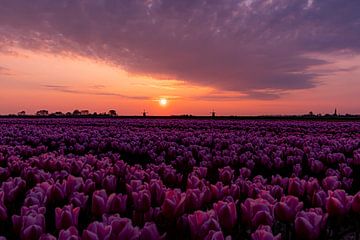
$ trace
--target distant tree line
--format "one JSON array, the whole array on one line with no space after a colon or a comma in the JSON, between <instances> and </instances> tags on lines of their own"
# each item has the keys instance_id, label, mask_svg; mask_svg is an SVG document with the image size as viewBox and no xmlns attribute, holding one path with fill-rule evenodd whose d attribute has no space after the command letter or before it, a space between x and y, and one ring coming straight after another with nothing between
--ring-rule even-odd
<instances>
[{"instance_id":1,"label":"distant tree line","mask_svg":"<svg viewBox=\"0 0 360 240\"><path fill-rule=\"evenodd\" d=\"M34 115L30 114L31 115L27 115L25 111L22 111L18 112L17 116L37 116L42 117L51 116L55 116L59 117L64 116L111 116L113 117L118 116L116 110L110 110L107 112L98 113L96 112L91 113L89 110L79 110L77 109L72 112L66 112L66 113L59 111L53 112L51 113L47 110L44 109L36 111Z\"/></svg>"}]
</instances>

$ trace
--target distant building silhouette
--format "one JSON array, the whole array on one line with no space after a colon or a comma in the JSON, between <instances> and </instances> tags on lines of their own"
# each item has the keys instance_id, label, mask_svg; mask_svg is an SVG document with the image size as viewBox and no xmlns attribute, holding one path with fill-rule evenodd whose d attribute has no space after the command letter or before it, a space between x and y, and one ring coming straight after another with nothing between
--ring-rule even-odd
<instances>
[{"instance_id":1,"label":"distant building silhouette","mask_svg":"<svg viewBox=\"0 0 360 240\"><path fill-rule=\"evenodd\" d=\"M25 116L26 114L26 112L24 111L20 111L20 113L19 111L17 115L20 116Z\"/></svg>"},{"instance_id":2,"label":"distant building silhouette","mask_svg":"<svg viewBox=\"0 0 360 240\"><path fill-rule=\"evenodd\" d=\"M40 110L36 112L36 116L48 116L49 114L48 110Z\"/></svg>"}]
</instances>

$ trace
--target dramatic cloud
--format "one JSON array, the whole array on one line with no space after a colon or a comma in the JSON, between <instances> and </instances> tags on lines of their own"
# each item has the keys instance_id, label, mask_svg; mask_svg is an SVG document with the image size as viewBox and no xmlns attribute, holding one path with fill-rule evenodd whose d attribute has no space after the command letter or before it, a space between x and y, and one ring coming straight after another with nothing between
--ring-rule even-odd
<instances>
[{"instance_id":1,"label":"dramatic cloud","mask_svg":"<svg viewBox=\"0 0 360 240\"><path fill-rule=\"evenodd\" d=\"M8 68L0 66L0 76L3 75L3 76L5 75L8 76L13 74L11 72Z\"/></svg>"},{"instance_id":2,"label":"dramatic cloud","mask_svg":"<svg viewBox=\"0 0 360 240\"><path fill-rule=\"evenodd\" d=\"M75 89L69 86L61 85L43 85L44 88L55 91L67 93L84 94L90 95L105 96L114 96L127 99L144 100L148 100L152 98L145 96L133 96L121 94L119 93L98 91L94 91L86 89L80 89L82 90ZM104 87L101 85L96 85L94 86L90 86L90 89L100 89Z\"/></svg>"},{"instance_id":3,"label":"dramatic cloud","mask_svg":"<svg viewBox=\"0 0 360 240\"><path fill-rule=\"evenodd\" d=\"M149 75L153 77L168 79L178 79L191 83L214 87L221 90L230 90L248 94L249 98L274 99L287 90L313 88L317 83L316 78L320 73L309 71L312 67L326 64L327 61L309 57L309 53L329 53L341 50L345 50L356 53L360 53L360 4L359 0L228 0L56 0L2 0L0 4L0 45L18 45L31 49L66 54L77 54L106 61L112 64L118 65L132 73Z\"/></svg>"}]
</instances>

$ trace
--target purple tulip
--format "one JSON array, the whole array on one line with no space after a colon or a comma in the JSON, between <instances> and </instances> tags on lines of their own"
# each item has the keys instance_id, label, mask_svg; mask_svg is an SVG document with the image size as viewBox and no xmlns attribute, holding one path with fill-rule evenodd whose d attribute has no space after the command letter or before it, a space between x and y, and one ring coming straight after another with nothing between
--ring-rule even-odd
<instances>
[{"instance_id":1,"label":"purple tulip","mask_svg":"<svg viewBox=\"0 0 360 240\"><path fill-rule=\"evenodd\" d=\"M217 182L215 185L211 184L210 188L211 194L211 198L216 201L217 200L218 200L222 199L225 193L224 194L224 189L225 189L222 182Z\"/></svg>"},{"instance_id":2,"label":"purple tulip","mask_svg":"<svg viewBox=\"0 0 360 240\"><path fill-rule=\"evenodd\" d=\"M215 217L215 213L213 211L205 212L201 211L197 211L192 214L187 216L189 217L188 218L192 239L202 239L207 236L210 230L213 230L218 231L221 229L219 224Z\"/></svg>"},{"instance_id":3,"label":"purple tulip","mask_svg":"<svg viewBox=\"0 0 360 240\"><path fill-rule=\"evenodd\" d=\"M92 203L91 210L92 214L93 214L98 217L102 216L102 214L106 212L106 205L108 198L105 190L98 190L94 192L92 196Z\"/></svg>"},{"instance_id":4,"label":"purple tulip","mask_svg":"<svg viewBox=\"0 0 360 240\"><path fill-rule=\"evenodd\" d=\"M141 190L137 192L132 192L132 197L134 205L134 209L141 212L145 212L148 211L151 206L151 195L149 190Z\"/></svg>"},{"instance_id":5,"label":"purple tulip","mask_svg":"<svg viewBox=\"0 0 360 240\"><path fill-rule=\"evenodd\" d=\"M95 183L94 181L90 179L86 179L85 184L84 182L84 186L83 188L85 193L88 194L92 194L95 190L96 188Z\"/></svg>"},{"instance_id":6,"label":"purple tulip","mask_svg":"<svg viewBox=\"0 0 360 240\"><path fill-rule=\"evenodd\" d=\"M20 237L22 240L29 239L35 239L33 240L39 239L42 234L43 234L45 226L45 219L44 215L40 214L38 214L32 210L31 209L28 216L22 215L24 216L18 216L14 215L12 218L13 224L15 231L20 233Z\"/></svg>"},{"instance_id":7,"label":"purple tulip","mask_svg":"<svg viewBox=\"0 0 360 240\"><path fill-rule=\"evenodd\" d=\"M112 229L112 227L96 221L96 222L91 223L87 228L87 229L83 231L82 238L82 240L110 240L111 233Z\"/></svg>"},{"instance_id":8,"label":"purple tulip","mask_svg":"<svg viewBox=\"0 0 360 240\"><path fill-rule=\"evenodd\" d=\"M325 178L324 178L322 182L322 187L323 185L324 190L330 190L334 191L333 190L341 188L341 183L342 182L338 181L338 177L336 176L329 176Z\"/></svg>"},{"instance_id":9,"label":"purple tulip","mask_svg":"<svg viewBox=\"0 0 360 240\"><path fill-rule=\"evenodd\" d=\"M289 179L288 188L288 193L291 195L298 197L302 197L304 193L305 189L305 184L306 184L305 180L300 180L300 179L296 177L297 178L291 178Z\"/></svg>"},{"instance_id":10,"label":"purple tulip","mask_svg":"<svg viewBox=\"0 0 360 240\"><path fill-rule=\"evenodd\" d=\"M111 230L112 228L110 239L119 239L130 240L134 240L139 238L140 233L138 228L133 226L130 219L126 218L120 218L119 216L113 215L107 219L107 223L111 225Z\"/></svg>"},{"instance_id":11,"label":"purple tulip","mask_svg":"<svg viewBox=\"0 0 360 240\"><path fill-rule=\"evenodd\" d=\"M289 195L290 196L285 196L281 198L281 201L275 204L274 209L274 214L276 218L280 221L290 223L294 221L296 215L303 207L303 203L298 201L300 200L296 197Z\"/></svg>"},{"instance_id":12,"label":"purple tulip","mask_svg":"<svg viewBox=\"0 0 360 240\"><path fill-rule=\"evenodd\" d=\"M185 194L180 191L181 190L168 190L165 194L165 199L161 207L162 212L164 216L170 219L180 216L184 211L185 198Z\"/></svg>"},{"instance_id":13,"label":"purple tulip","mask_svg":"<svg viewBox=\"0 0 360 240\"><path fill-rule=\"evenodd\" d=\"M260 225L255 232L251 234L251 239L254 240L281 240L281 234L279 234L275 236L273 234L270 226L264 225Z\"/></svg>"},{"instance_id":14,"label":"purple tulip","mask_svg":"<svg viewBox=\"0 0 360 240\"><path fill-rule=\"evenodd\" d=\"M57 202L61 202L65 199L66 195L66 189L65 184L55 183L48 188L47 193L47 201L52 204L59 203Z\"/></svg>"},{"instance_id":15,"label":"purple tulip","mask_svg":"<svg viewBox=\"0 0 360 240\"><path fill-rule=\"evenodd\" d=\"M235 225L237 221L237 213L236 206L234 202L229 202L229 203L221 201L214 203L213 208L215 211L218 217L221 227L227 231L231 231Z\"/></svg>"},{"instance_id":16,"label":"purple tulip","mask_svg":"<svg viewBox=\"0 0 360 240\"><path fill-rule=\"evenodd\" d=\"M352 211L354 211L356 213L360 213L360 191L353 197L352 202Z\"/></svg>"},{"instance_id":17,"label":"purple tulip","mask_svg":"<svg viewBox=\"0 0 360 240\"><path fill-rule=\"evenodd\" d=\"M79 192L83 189L84 183L82 178L80 177L75 177L71 175L70 174L67 178L65 185L66 193L68 195L69 195L74 192Z\"/></svg>"},{"instance_id":18,"label":"purple tulip","mask_svg":"<svg viewBox=\"0 0 360 240\"><path fill-rule=\"evenodd\" d=\"M261 198L255 199L247 198L245 202L241 204L242 222L253 227L257 227L260 225L267 225L272 226L274 222L273 215L273 205L272 205L267 201Z\"/></svg>"},{"instance_id":19,"label":"purple tulip","mask_svg":"<svg viewBox=\"0 0 360 240\"><path fill-rule=\"evenodd\" d=\"M117 180L115 176L113 175L108 175L103 179L102 184L103 188L105 189L107 193L112 193L116 192L117 184Z\"/></svg>"},{"instance_id":20,"label":"purple tulip","mask_svg":"<svg viewBox=\"0 0 360 240\"><path fill-rule=\"evenodd\" d=\"M14 177L16 178L11 178L7 180L9 181L3 182L1 187L3 192L4 192L4 201L7 202L12 203L17 201L19 199L17 199L25 190L26 186L26 182L22 179L18 177Z\"/></svg>"},{"instance_id":21,"label":"purple tulip","mask_svg":"<svg viewBox=\"0 0 360 240\"><path fill-rule=\"evenodd\" d=\"M209 170L205 167L194 167L193 170L193 172L191 173L195 174L193 175L201 179L205 179L207 175L207 170Z\"/></svg>"},{"instance_id":22,"label":"purple tulip","mask_svg":"<svg viewBox=\"0 0 360 240\"><path fill-rule=\"evenodd\" d=\"M0 221L6 221L7 217L7 210L4 203L4 192L2 191L0 191Z\"/></svg>"},{"instance_id":23,"label":"purple tulip","mask_svg":"<svg viewBox=\"0 0 360 240\"><path fill-rule=\"evenodd\" d=\"M163 185L161 181L155 180L151 180L150 184L149 188L150 186L151 198L152 199L151 201L153 205L157 206L161 206L162 202L163 203L165 196L165 190Z\"/></svg>"},{"instance_id":24,"label":"purple tulip","mask_svg":"<svg viewBox=\"0 0 360 240\"><path fill-rule=\"evenodd\" d=\"M58 239L54 236L50 234L42 234L39 239L40 240L55 240Z\"/></svg>"},{"instance_id":25,"label":"purple tulip","mask_svg":"<svg viewBox=\"0 0 360 240\"><path fill-rule=\"evenodd\" d=\"M61 209L62 208L56 208L55 211L55 223L56 229L60 230L62 229L66 229L72 226L77 226L78 224L78 218L80 210L80 208L78 207L74 208L70 205L71 206L66 206Z\"/></svg>"},{"instance_id":26,"label":"purple tulip","mask_svg":"<svg viewBox=\"0 0 360 240\"><path fill-rule=\"evenodd\" d=\"M346 215L349 211L351 207L352 199L352 197L347 195L345 191L337 189L337 190L328 192L329 197L327 198L326 205L326 210L330 217L331 216L335 216L340 217Z\"/></svg>"},{"instance_id":27,"label":"purple tulip","mask_svg":"<svg viewBox=\"0 0 360 240\"><path fill-rule=\"evenodd\" d=\"M231 236L224 238L224 236L222 231L218 231L210 230L208 234L204 239L205 240L231 240Z\"/></svg>"},{"instance_id":28,"label":"purple tulip","mask_svg":"<svg viewBox=\"0 0 360 240\"><path fill-rule=\"evenodd\" d=\"M158 231L155 223L151 223L147 222L141 231L139 238L139 240L160 240L164 238L164 235L163 237L161 236L160 235Z\"/></svg>"},{"instance_id":29,"label":"purple tulip","mask_svg":"<svg viewBox=\"0 0 360 240\"><path fill-rule=\"evenodd\" d=\"M327 218L326 215L323 215L314 211L312 212L306 212L302 211L297 214L295 221L295 231L297 239L302 239L315 240L319 238L321 234L324 229L324 227Z\"/></svg>"},{"instance_id":30,"label":"purple tulip","mask_svg":"<svg viewBox=\"0 0 360 240\"><path fill-rule=\"evenodd\" d=\"M198 189L187 189L186 193L185 202L185 209L188 211L192 212L201 208L203 201L202 196L202 192Z\"/></svg>"},{"instance_id":31,"label":"purple tulip","mask_svg":"<svg viewBox=\"0 0 360 240\"><path fill-rule=\"evenodd\" d=\"M35 240L39 239L43 232L43 229L38 225L29 225L29 226L23 229L20 235L21 239L24 240Z\"/></svg>"},{"instance_id":32,"label":"purple tulip","mask_svg":"<svg viewBox=\"0 0 360 240\"><path fill-rule=\"evenodd\" d=\"M87 205L87 202L89 197L83 193L73 192L70 197L69 202L70 203L75 207L80 207L81 209L85 209Z\"/></svg>"},{"instance_id":33,"label":"purple tulip","mask_svg":"<svg viewBox=\"0 0 360 240\"><path fill-rule=\"evenodd\" d=\"M319 207L325 209L327 195L325 191L320 190L320 191L315 192L313 195L311 202L313 207Z\"/></svg>"},{"instance_id":34,"label":"purple tulip","mask_svg":"<svg viewBox=\"0 0 360 240\"><path fill-rule=\"evenodd\" d=\"M310 200L316 191L317 192L321 188L319 182L316 178L310 178L306 183L305 187L307 195L307 196Z\"/></svg>"},{"instance_id":35,"label":"purple tulip","mask_svg":"<svg viewBox=\"0 0 360 240\"><path fill-rule=\"evenodd\" d=\"M71 226L71 227L65 230L61 230L59 233L59 237L58 240L80 240L79 234L77 228L73 226Z\"/></svg>"},{"instance_id":36,"label":"purple tulip","mask_svg":"<svg viewBox=\"0 0 360 240\"><path fill-rule=\"evenodd\" d=\"M352 162L354 166L360 166L360 150L356 150L358 151L354 151L354 155L353 160Z\"/></svg>"},{"instance_id":37,"label":"purple tulip","mask_svg":"<svg viewBox=\"0 0 360 240\"><path fill-rule=\"evenodd\" d=\"M108 198L106 205L106 212L109 213L117 213L117 212L122 214L126 212L127 206L127 195L112 193Z\"/></svg>"},{"instance_id":38,"label":"purple tulip","mask_svg":"<svg viewBox=\"0 0 360 240\"><path fill-rule=\"evenodd\" d=\"M234 176L234 170L232 169L229 166L219 169L219 180L225 184L230 184Z\"/></svg>"}]
</instances>

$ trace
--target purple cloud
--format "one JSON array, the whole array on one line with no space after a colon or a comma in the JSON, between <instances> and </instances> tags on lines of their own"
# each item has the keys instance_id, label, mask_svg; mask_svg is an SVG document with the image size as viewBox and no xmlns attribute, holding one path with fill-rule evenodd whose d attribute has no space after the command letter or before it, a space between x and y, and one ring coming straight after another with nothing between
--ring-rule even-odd
<instances>
[{"instance_id":1,"label":"purple cloud","mask_svg":"<svg viewBox=\"0 0 360 240\"><path fill-rule=\"evenodd\" d=\"M248 94L250 98L275 99L285 91L312 88L317 85L316 77L320 74L308 70L312 67L325 64L327 61L309 57L308 53L328 53L345 49L359 54L360 48L360 4L358 0L330 0L326 1L312 0L279 0L275 1L245 0L174 0L170 1L152 0L90 0L86 1L74 0L37 0L33 1L21 0L3 0L0 4L0 45L18 44L27 48L58 53L73 53L106 61L120 66L131 72L163 78L179 79L191 83L211 86L221 90L230 90Z\"/></svg>"},{"instance_id":2,"label":"purple cloud","mask_svg":"<svg viewBox=\"0 0 360 240\"><path fill-rule=\"evenodd\" d=\"M9 76L12 75L11 71L9 71L11 70L5 67L0 66L0 76L3 75Z\"/></svg>"},{"instance_id":3,"label":"purple cloud","mask_svg":"<svg viewBox=\"0 0 360 240\"><path fill-rule=\"evenodd\" d=\"M147 96L138 96L126 95L118 93L113 92L95 91L93 91L85 89L80 89L82 90L75 89L70 86L62 85L43 85L41 86L45 88L54 91L67 93L78 94L94 95L101 96L114 96L127 99L144 100L150 100L151 98ZM97 84L95 89L102 88L104 87ZM95 87L94 86L90 86L90 89Z\"/></svg>"}]
</instances>

